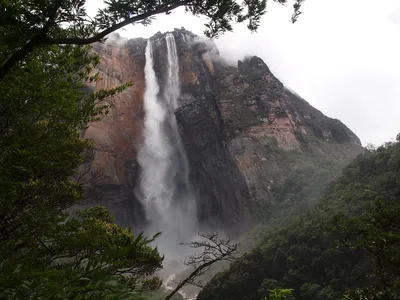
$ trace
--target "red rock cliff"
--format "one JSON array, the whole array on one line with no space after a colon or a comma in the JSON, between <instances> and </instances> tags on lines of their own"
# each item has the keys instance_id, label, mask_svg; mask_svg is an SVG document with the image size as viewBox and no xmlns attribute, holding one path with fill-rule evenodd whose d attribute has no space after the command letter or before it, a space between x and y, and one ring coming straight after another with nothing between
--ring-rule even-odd
<instances>
[{"instance_id":1,"label":"red rock cliff","mask_svg":"<svg viewBox=\"0 0 400 300\"><path fill-rule=\"evenodd\" d=\"M279 80L275 78L263 61L256 57L239 62L238 67L225 66L212 43L203 41L189 32L182 29L173 31L177 45L181 74L182 106L175 112L191 169L190 179L197 193L198 219L214 224L230 224L237 223L250 216L255 205L274 201L269 191L271 182L284 179L286 170L279 170L282 166L267 149L274 147L284 152L314 153L322 157L334 157L338 160L356 156L362 149L359 139L340 121L326 117L298 96L287 90ZM143 123L143 95L145 87L144 72L146 39L134 39L121 46L111 44L95 46L102 59L99 70L104 79L95 88L109 88L131 80L135 85L116 97L111 113L101 121L90 124L84 136L95 141L96 153L91 167L102 171L102 176L93 183L93 194L103 196L99 202L114 211L119 222L123 224L142 223L143 211L139 202L135 197L134 190L140 168L135 159L140 142ZM166 46L163 34L158 33L152 38L156 47L154 57L156 73L162 90L165 79L166 57ZM272 168L280 171L271 173Z\"/></svg>"}]
</instances>

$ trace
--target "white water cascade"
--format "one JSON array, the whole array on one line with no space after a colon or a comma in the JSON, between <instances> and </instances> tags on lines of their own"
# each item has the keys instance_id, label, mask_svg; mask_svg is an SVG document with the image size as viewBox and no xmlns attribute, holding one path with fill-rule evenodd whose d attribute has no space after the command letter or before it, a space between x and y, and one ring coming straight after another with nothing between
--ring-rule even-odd
<instances>
[{"instance_id":1,"label":"white water cascade","mask_svg":"<svg viewBox=\"0 0 400 300\"><path fill-rule=\"evenodd\" d=\"M197 221L194 197L189 182L189 169L185 151L180 137L174 112L179 106L180 89L179 70L179 64L174 36L168 32L166 38L168 63L167 70L167 79L161 93L154 67L153 42L149 39L147 43L145 57L146 57L145 72L146 89L144 96L144 106L145 114L143 134L143 143L138 152L138 161L142 170L138 195L144 207L149 226L146 230L147 234L151 235L157 232L162 232L161 236L155 242L161 253L166 257L165 262L173 268L165 273L170 274L180 270L172 265L182 261L188 250L178 244L192 239L196 235ZM169 269L165 264L164 269Z\"/></svg>"}]
</instances>

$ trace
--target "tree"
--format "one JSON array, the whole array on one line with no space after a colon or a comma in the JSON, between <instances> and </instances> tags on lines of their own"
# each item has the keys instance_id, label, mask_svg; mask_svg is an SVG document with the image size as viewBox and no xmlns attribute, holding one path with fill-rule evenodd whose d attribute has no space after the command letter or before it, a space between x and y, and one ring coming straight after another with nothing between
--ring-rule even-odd
<instances>
[{"instance_id":1,"label":"tree","mask_svg":"<svg viewBox=\"0 0 400 300\"><path fill-rule=\"evenodd\" d=\"M368 289L357 289L348 294L352 296L360 294L369 295L368 299L395 299L388 296L397 293L400 280L400 203L385 203L382 201L376 201L367 211L358 216L347 219L337 221L336 230L340 234L342 245L357 250L368 259L372 259L373 263L372 268L364 275L372 280ZM381 298L383 294L387 298Z\"/></svg>"},{"instance_id":2,"label":"tree","mask_svg":"<svg viewBox=\"0 0 400 300\"><path fill-rule=\"evenodd\" d=\"M155 239L145 239L141 234L134 238L128 229L119 227L112 223L113 218L103 207L93 207L85 211L79 211L67 218L63 214L58 215L60 222L54 225L46 234L39 237L40 247L31 247L29 252L19 252L6 258L1 251L2 263L0 277L0 299L102 299L106 297L114 297L111 299L122 299L129 296L133 299L140 299L140 293L147 290L159 288L161 282L156 278L146 278L162 267L162 258L156 249L151 248L148 244ZM0 249L4 250L3 245Z\"/></svg>"},{"instance_id":3,"label":"tree","mask_svg":"<svg viewBox=\"0 0 400 300\"><path fill-rule=\"evenodd\" d=\"M77 167L86 160L85 153L89 153L92 143L81 138L79 133L88 123L104 115L109 108L109 104L103 101L108 97L123 90L129 83L108 91L104 90L88 93L83 91L85 81L89 82L99 80L98 74L91 74L100 59L90 52L90 48L69 45L64 47L54 46L48 49L38 49L35 56L25 61L24 66L15 70L6 80L0 82L0 148L2 154L0 160L0 241L15 239L23 239L43 233L53 222L57 222L57 213L80 201L84 195L84 184L78 180L71 180Z\"/></svg>"},{"instance_id":4,"label":"tree","mask_svg":"<svg viewBox=\"0 0 400 300\"><path fill-rule=\"evenodd\" d=\"M400 299L400 295L394 290L379 291L379 292L373 289L364 288L364 289L363 289L358 288L347 291L344 295L340 300L398 300Z\"/></svg>"},{"instance_id":5,"label":"tree","mask_svg":"<svg viewBox=\"0 0 400 300\"><path fill-rule=\"evenodd\" d=\"M2 80L14 66L20 63L37 48L52 45L85 45L101 41L109 34L129 24L141 23L146 25L150 24L153 16L163 13L167 14L181 6L194 15L202 15L208 17L205 34L210 37L215 37L226 31L231 31L233 22L246 22L249 30L254 31L259 27L261 16L265 13L267 0L249 0L239 3L234 0L172 0L148 1L130 0L114 0L106 1L107 7L99 10L94 18L89 18L84 7L86 0L21 0L19 1L2 1L0 5L0 36L3 46L0 50L0 80ZM294 12L292 19L293 23L301 13L299 9L304 0L297 0L294 6ZM273 0L283 4L288 0Z\"/></svg>"},{"instance_id":6,"label":"tree","mask_svg":"<svg viewBox=\"0 0 400 300\"><path fill-rule=\"evenodd\" d=\"M92 91L88 86L102 78L94 71L100 58L92 52L89 46L53 45L46 48L38 48L20 64L16 66L0 84L0 274L0 299L120 299L125 298L142 299L141 292L159 287L161 281L151 275L161 267L163 258L156 249L149 246L153 239L146 239L141 235L133 236L131 232L112 223L112 217L104 208L98 207L68 215L64 210L85 198L85 178L76 174L77 168L89 158L92 146L90 141L81 138L80 131L86 128L88 122L95 121L106 113L112 103L111 96L129 87L129 83L107 90ZM0 40L0 49L8 49L4 41Z\"/></svg>"},{"instance_id":7,"label":"tree","mask_svg":"<svg viewBox=\"0 0 400 300\"><path fill-rule=\"evenodd\" d=\"M229 239L220 238L217 233L210 233L206 234L198 233L202 240L188 242L183 244L195 249L202 249L203 252L188 257L185 261L185 265L192 269L191 273L187 277L180 281L177 285L165 298L165 300L169 300L183 287L188 284L191 284L202 288L202 282L198 278L207 272L214 263L221 261L229 261L231 262L235 260L235 255L238 250L238 244L233 242Z\"/></svg>"},{"instance_id":8,"label":"tree","mask_svg":"<svg viewBox=\"0 0 400 300\"><path fill-rule=\"evenodd\" d=\"M270 293L267 299L266 297L265 300L283 300L292 298L292 289L272 289L274 290L270 290Z\"/></svg>"}]
</instances>

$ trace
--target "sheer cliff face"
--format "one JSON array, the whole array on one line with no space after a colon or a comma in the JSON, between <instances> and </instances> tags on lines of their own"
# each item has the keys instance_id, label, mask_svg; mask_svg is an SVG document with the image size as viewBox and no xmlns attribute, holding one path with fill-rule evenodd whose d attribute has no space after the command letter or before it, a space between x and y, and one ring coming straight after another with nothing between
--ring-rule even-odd
<instances>
[{"instance_id":1,"label":"sheer cliff face","mask_svg":"<svg viewBox=\"0 0 400 300\"><path fill-rule=\"evenodd\" d=\"M190 180L196 194L199 220L216 226L237 224L247 219L258 205L274 201L269 192L270 183L285 178L285 169L271 173L271 168L279 170L280 164L268 150L273 146L287 152L295 151L340 159L351 158L358 154L362 149L359 139L340 121L328 118L305 101L285 88L260 58L254 57L239 62L237 67L225 67L212 43L203 41L183 29L174 31L180 65L181 89L181 105L175 113L190 166ZM117 221L124 225L142 223L144 219L140 202L133 196L140 168L136 160L137 150L142 138L143 118L143 96L145 87L144 72L146 39L134 39L122 46L100 45L95 47L102 59L99 71L104 80L95 88L108 88L127 81L133 81L135 86L115 97L113 111L101 121L91 124L85 133L85 137L93 139L96 145L96 153L91 168L103 172L91 185L91 197L98 203L104 205L116 213ZM166 63L166 45L163 33L159 33L152 37L155 45L154 66L162 93Z\"/></svg>"}]
</instances>

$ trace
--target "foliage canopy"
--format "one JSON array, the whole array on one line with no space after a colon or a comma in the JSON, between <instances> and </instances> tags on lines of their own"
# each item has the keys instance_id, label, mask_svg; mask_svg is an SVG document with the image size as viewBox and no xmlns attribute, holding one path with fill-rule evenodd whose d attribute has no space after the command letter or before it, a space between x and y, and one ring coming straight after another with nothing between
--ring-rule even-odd
<instances>
[{"instance_id":1,"label":"foliage canopy","mask_svg":"<svg viewBox=\"0 0 400 300\"><path fill-rule=\"evenodd\" d=\"M216 276L199 295L198 300L242 299L257 300L265 296L270 289L293 288L295 299L309 300L364 299L399 299L400 223L400 143L389 143L361 155L346 167L340 177L327 187L324 197L319 200L316 206L304 215L277 228L273 227L266 231L265 236L256 248L231 265L230 269ZM285 188L289 194L293 192L293 185L280 188L280 197L285 198Z\"/></svg>"}]
</instances>

